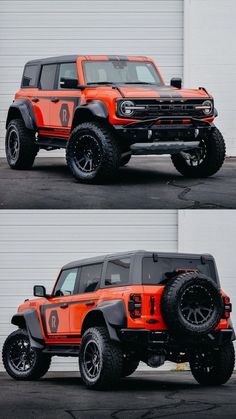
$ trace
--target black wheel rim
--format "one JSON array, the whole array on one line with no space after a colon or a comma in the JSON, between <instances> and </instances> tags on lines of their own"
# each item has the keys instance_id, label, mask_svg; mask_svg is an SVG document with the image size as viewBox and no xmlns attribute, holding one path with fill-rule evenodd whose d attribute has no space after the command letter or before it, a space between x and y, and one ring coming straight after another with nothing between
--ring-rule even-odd
<instances>
[{"instance_id":1,"label":"black wheel rim","mask_svg":"<svg viewBox=\"0 0 236 419\"><path fill-rule=\"evenodd\" d=\"M94 341L89 341L85 346L83 359L84 367L86 374L90 379L94 379L98 377L100 373L101 367L101 357L100 353L99 348L96 342L93 340Z\"/></svg>"},{"instance_id":2,"label":"black wheel rim","mask_svg":"<svg viewBox=\"0 0 236 419\"><path fill-rule=\"evenodd\" d=\"M189 153L184 153L184 157L188 166L192 167L196 167L201 165L204 161L206 158L207 154L207 150L206 141L203 139L200 141L199 148Z\"/></svg>"},{"instance_id":3,"label":"black wheel rim","mask_svg":"<svg viewBox=\"0 0 236 419\"><path fill-rule=\"evenodd\" d=\"M18 134L16 130L12 129L9 134L8 141L8 149L11 159L15 161L17 158L19 154L19 138Z\"/></svg>"},{"instance_id":4,"label":"black wheel rim","mask_svg":"<svg viewBox=\"0 0 236 419\"><path fill-rule=\"evenodd\" d=\"M210 292L204 287L200 285L192 285L187 288L183 293L180 300L180 310L181 314L185 320L189 323L193 325L202 325L208 322L212 315L214 311L214 301Z\"/></svg>"},{"instance_id":5,"label":"black wheel rim","mask_svg":"<svg viewBox=\"0 0 236 419\"><path fill-rule=\"evenodd\" d=\"M75 161L77 166L81 172L86 173L91 173L96 171L99 167L101 163L102 155L101 147L98 140L94 136L90 134L86 134L79 137L78 141L75 148Z\"/></svg>"},{"instance_id":6,"label":"black wheel rim","mask_svg":"<svg viewBox=\"0 0 236 419\"><path fill-rule=\"evenodd\" d=\"M9 362L11 366L15 371L23 373L28 372L33 366L35 362L35 353L31 348L28 339L24 338L19 338L15 340L14 341L9 349L8 356Z\"/></svg>"}]
</instances>

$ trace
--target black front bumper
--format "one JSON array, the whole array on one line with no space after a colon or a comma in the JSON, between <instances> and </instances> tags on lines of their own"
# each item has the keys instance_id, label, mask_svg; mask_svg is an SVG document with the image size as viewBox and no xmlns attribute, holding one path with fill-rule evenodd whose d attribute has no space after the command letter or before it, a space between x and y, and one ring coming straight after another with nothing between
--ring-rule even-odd
<instances>
[{"instance_id":1,"label":"black front bumper","mask_svg":"<svg viewBox=\"0 0 236 419\"><path fill-rule=\"evenodd\" d=\"M129 123L125 125L114 125L118 137L121 141L125 139L125 143L130 145L132 154L175 154L184 151L192 150L197 148L201 139L206 133L214 128L214 124L194 118L189 117L163 117L135 122ZM188 119L189 123L183 123L184 119Z\"/></svg>"},{"instance_id":2,"label":"black front bumper","mask_svg":"<svg viewBox=\"0 0 236 419\"><path fill-rule=\"evenodd\" d=\"M172 350L170 349L184 350L188 349L189 350L197 348L196 347L207 348L211 347L216 348L235 340L235 334L233 329L229 328L230 329L224 329L216 330L206 335L202 335L197 337L193 336L182 335L177 337L176 335L172 334L168 331L151 331L144 329L121 329L119 332L119 337L122 342L134 347L141 346L147 349L163 349Z\"/></svg>"}]
</instances>

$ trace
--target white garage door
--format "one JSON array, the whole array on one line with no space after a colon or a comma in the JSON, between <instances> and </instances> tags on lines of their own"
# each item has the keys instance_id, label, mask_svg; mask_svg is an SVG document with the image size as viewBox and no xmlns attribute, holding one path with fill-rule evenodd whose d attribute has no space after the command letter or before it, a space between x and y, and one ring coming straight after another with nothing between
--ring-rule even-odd
<instances>
[{"instance_id":1,"label":"white garage door","mask_svg":"<svg viewBox=\"0 0 236 419\"><path fill-rule=\"evenodd\" d=\"M179 211L178 232L178 250L183 252L210 253L215 257L219 273L222 288L230 297L233 304L233 310L232 317L234 325L236 326L236 304L235 281L235 260L236 238L236 210L230 210L225 211L219 210L215 210L211 211L207 210L185 211Z\"/></svg>"},{"instance_id":2,"label":"white garage door","mask_svg":"<svg viewBox=\"0 0 236 419\"><path fill-rule=\"evenodd\" d=\"M149 250L170 251L177 251L177 211L120 211L116 210L110 211L27 211L22 210L16 211L8 211L2 210L0 220L0 288L1 292L0 317L0 354L2 344L5 338L15 327L10 324L12 315L16 312L17 306L27 298L32 298L33 285L42 284L50 291L57 274L62 265L73 260L96 255L141 248ZM70 358L55 358L53 369L66 369L77 368L77 363ZM3 368L0 360L0 370Z\"/></svg>"},{"instance_id":3,"label":"white garage door","mask_svg":"<svg viewBox=\"0 0 236 419\"><path fill-rule=\"evenodd\" d=\"M227 149L227 155L232 156L236 156L236 103L235 99L236 93L236 85L235 81L236 69L236 27L235 23L236 11L236 4L235 0L185 0L184 21L184 81L187 86L205 86L215 98L215 104L219 114L215 124L220 128L225 138Z\"/></svg>"},{"instance_id":4,"label":"white garage door","mask_svg":"<svg viewBox=\"0 0 236 419\"><path fill-rule=\"evenodd\" d=\"M116 54L145 55L153 57L160 67L167 82L173 76L182 76L183 46L183 0L121 0L117 1L103 0L71 0L53 1L9 0L0 2L1 11L0 16L0 156L4 155L4 142L6 113L14 94L19 89L24 63L31 59L50 56L68 54Z\"/></svg>"}]
</instances>

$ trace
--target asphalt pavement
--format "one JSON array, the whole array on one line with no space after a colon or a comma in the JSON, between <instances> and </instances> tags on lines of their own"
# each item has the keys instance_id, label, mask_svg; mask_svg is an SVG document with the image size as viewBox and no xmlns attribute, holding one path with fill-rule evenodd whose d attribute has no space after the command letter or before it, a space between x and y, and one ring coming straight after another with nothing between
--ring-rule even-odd
<instances>
[{"instance_id":1,"label":"asphalt pavement","mask_svg":"<svg viewBox=\"0 0 236 419\"><path fill-rule=\"evenodd\" d=\"M192 377L190 372L160 372L156 371L151 372L137 372L131 377L122 380L117 389L112 391L92 391L85 388L78 373L48 373L43 379L33 382L14 381L4 373L0 373L0 419L7 419L104 419L108 418L119 419L136 419L140 418L151 419L159 418L194 419L225 418L232 419L236 417L236 373L225 386L207 388L199 386Z\"/></svg>"},{"instance_id":2,"label":"asphalt pavement","mask_svg":"<svg viewBox=\"0 0 236 419\"><path fill-rule=\"evenodd\" d=\"M106 184L98 185L88 185L79 183L73 178L66 165L64 158L36 158L33 170L19 171L13 170L8 167L5 159L0 159L0 209L196 209L200 208L207 209L236 208L236 158L228 158L223 167L216 175L206 179L187 179L180 175L173 166L169 157L158 156L133 157L128 165L120 169L115 180Z\"/></svg>"}]
</instances>

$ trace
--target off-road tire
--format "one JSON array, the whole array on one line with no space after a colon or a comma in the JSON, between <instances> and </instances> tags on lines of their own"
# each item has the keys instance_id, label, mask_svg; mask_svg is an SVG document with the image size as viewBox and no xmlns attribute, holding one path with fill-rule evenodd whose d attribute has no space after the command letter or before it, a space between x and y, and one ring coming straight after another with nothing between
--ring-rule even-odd
<instances>
[{"instance_id":1,"label":"off-road tire","mask_svg":"<svg viewBox=\"0 0 236 419\"><path fill-rule=\"evenodd\" d=\"M73 130L70 138L68 141L66 152L66 158L67 164L74 177L81 182L88 183L93 183L107 181L115 177L120 165L120 151L117 142L111 129L103 124L98 122L85 122L80 124ZM76 151L80 143L79 143L86 135L90 135L94 137L98 144L100 151L100 163L96 169L87 173L81 170L76 155Z\"/></svg>"},{"instance_id":2,"label":"off-road tire","mask_svg":"<svg viewBox=\"0 0 236 419\"><path fill-rule=\"evenodd\" d=\"M233 372L235 363L235 353L233 344L232 342L228 344L221 347L217 350L212 351L211 356L211 366L209 367L198 365L197 366L196 361L190 361L190 366L192 374L195 379L200 385L207 386L216 386L224 384L229 380Z\"/></svg>"},{"instance_id":3,"label":"off-road tire","mask_svg":"<svg viewBox=\"0 0 236 419\"><path fill-rule=\"evenodd\" d=\"M221 296L217 287L212 279L202 274L195 272L189 272L174 277L167 282L161 300L161 311L166 324L169 330L174 334L183 335L199 336L210 333L218 324L222 316L223 310L223 304ZM193 298L194 295L195 300L190 303L188 301L189 298ZM199 314L199 307L203 310L201 315ZM184 311L188 305L187 311ZM190 316L189 314L191 310L192 314Z\"/></svg>"},{"instance_id":4,"label":"off-road tire","mask_svg":"<svg viewBox=\"0 0 236 419\"><path fill-rule=\"evenodd\" d=\"M9 165L12 169L25 170L30 169L33 164L38 151L37 145L35 143L35 136L34 132L26 128L23 120L19 119L15 119L10 121L7 128L5 140L5 148L7 160ZM13 135L15 136L15 140L18 145L17 151L15 157L13 157L13 153L11 150L10 144Z\"/></svg>"},{"instance_id":5,"label":"off-road tire","mask_svg":"<svg viewBox=\"0 0 236 419\"><path fill-rule=\"evenodd\" d=\"M120 167L122 167L128 164L132 156L132 154L128 154L130 155L127 155L123 157L121 157L120 163Z\"/></svg>"},{"instance_id":6,"label":"off-road tire","mask_svg":"<svg viewBox=\"0 0 236 419\"><path fill-rule=\"evenodd\" d=\"M122 351L120 345L116 342L110 340L106 327L91 327L83 334L79 357L79 364L81 376L83 381L89 389L103 390L113 388L118 382L122 375L122 366L123 356ZM94 341L99 349L100 362L101 364L99 372L97 376L93 378L89 376L86 368L85 363L86 348L88 348L88 344L93 344Z\"/></svg>"},{"instance_id":7,"label":"off-road tire","mask_svg":"<svg viewBox=\"0 0 236 419\"><path fill-rule=\"evenodd\" d=\"M140 361L134 360L133 361L128 357L124 357L123 360L122 377L127 377L133 374L137 369Z\"/></svg>"},{"instance_id":8,"label":"off-road tire","mask_svg":"<svg viewBox=\"0 0 236 419\"><path fill-rule=\"evenodd\" d=\"M178 172L182 174L183 176L193 178L203 178L211 176L218 172L224 162L226 150L223 136L217 128L213 128L209 133L208 137L204 139L206 150L205 158L200 164L196 166L192 166L188 164L186 160L180 153L171 155L171 158L174 165Z\"/></svg>"},{"instance_id":9,"label":"off-road tire","mask_svg":"<svg viewBox=\"0 0 236 419\"><path fill-rule=\"evenodd\" d=\"M32 349L31 350L34 354L34 361L32 367L28 371L24 372L17 371L12 364L10 360L10 354L12 346L18 341L16 340L22 339L29 343L29 339L28 335L26 331L22 329L18 329L10 334L5 341L2 351L2 356L3 364L8 374L13 378L17 380L36 380L40 378L47 373L51 363L51 359L50 355L44 354L40 350Z\"/></svg>"}]
</instances>

